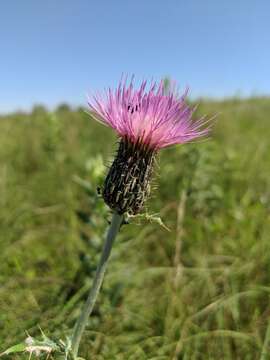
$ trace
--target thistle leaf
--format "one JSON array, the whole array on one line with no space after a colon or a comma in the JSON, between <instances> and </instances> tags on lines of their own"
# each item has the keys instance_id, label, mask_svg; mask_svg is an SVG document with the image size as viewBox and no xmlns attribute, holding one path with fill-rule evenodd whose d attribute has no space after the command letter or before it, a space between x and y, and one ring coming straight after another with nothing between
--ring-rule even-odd
<instances>
[{"instance_id":1,"label":"thistle leaf","mask_svg":"<svg viewBox=\"0 0 270 360\"><path fill-rule=\"evenodd\" d=\"M27 344L25 343L19 343L19 344L12 346L0 354L0 357L14 353L24 352L26 350L27 346Z\"/></svg>"},{"instance_id":2,"label":"thistle leaf","mask_svg":"<svg viewBox=\"0 0 270 360\"><path fill-rule=\"evenodd\" d=\"M171 231L164 223L160 216L157 215L159 214L154 214L142 213L144 214L128 215L128 219L137 218L145 220L152 223L156 223L163 228L170 232Z\"/></svg>"}]
</instances>

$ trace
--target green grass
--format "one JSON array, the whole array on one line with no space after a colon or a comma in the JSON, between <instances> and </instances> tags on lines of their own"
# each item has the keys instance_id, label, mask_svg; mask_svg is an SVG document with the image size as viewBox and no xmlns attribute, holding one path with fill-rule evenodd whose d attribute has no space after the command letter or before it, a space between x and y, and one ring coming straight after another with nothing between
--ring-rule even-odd
<instances>
[{"instance_id":1,"label":"green grass","mask_svg":"<svg viewBox=\"0 0 270 360\"><path fill-rule=\"evenodd\" d=\"M109 360L172 360L227 359L270 360L270 153L269 149L270 127L270 98L255 98L246 100L202 101L199 112L211 114L220 113L211 141L171 148L161 152L152 195L147 207L149 213L160 213L163 220L172 231L168 232L154 223L137 223L124 226L115 245L102 292L82 342L81 353L86 359ZM35 337L39 335L38 325L50 337L64 338L69 334L90 286L100 251L103 236L110 213L94 190L102 182L116 147L116 140L110 130L90 120L83 110L72 111L63 106L52 114L37 106L31 114L13 114L0 118L0 205L0 340L1 350L24 339L26 330ZM27 354L16 358L28 358Z\"/></svg>"}]
</instances>

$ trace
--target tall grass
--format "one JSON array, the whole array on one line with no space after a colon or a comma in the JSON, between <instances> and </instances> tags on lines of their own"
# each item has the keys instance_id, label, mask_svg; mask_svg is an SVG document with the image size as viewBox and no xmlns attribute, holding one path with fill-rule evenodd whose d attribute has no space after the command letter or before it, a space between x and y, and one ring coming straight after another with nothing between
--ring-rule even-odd
<instances>
[{"instance_id":1,"label":"tall grass","mask_svg":"<svg viewBox=\"0 0 270 360\"><path fill-rule=\"evenodd\" d=\"M246 100L203 101L199 109L200 113L220 113L215 131L210 141L200 144L192 144L164 150L161 154L155 181L157 188L148 204L148 213L160 213L170 232L151 223L125 225L115 245L102 292L82 343L82 353L86 359L126 360L183 359L256 359L265 360L270 358L270 234L270 154L269 149L270 127L270 98L255 98ZM39 335L39 326L50 336L65 337L71 329L88 292L101 248L101 241L109 216L108 211L96 193L96 187L102 183L106 168L115 149L116 140L106 128L90 120L83 110L72 111L65 105L51 114L41 107L36 107L31 114L13 114L0 118L0 201L1 205L0 218L0 343L2 349L24 338L26 329L31 335Z\"/></svg>"}]
</instances>

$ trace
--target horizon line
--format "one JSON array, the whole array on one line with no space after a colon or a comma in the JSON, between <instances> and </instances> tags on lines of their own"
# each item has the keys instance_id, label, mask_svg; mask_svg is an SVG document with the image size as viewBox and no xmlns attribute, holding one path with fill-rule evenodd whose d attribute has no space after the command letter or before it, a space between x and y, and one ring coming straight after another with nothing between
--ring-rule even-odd
<instances>
[{"instance_id":1,"label":"horizon line","mask_svg":"<svg viewBox=\"0 0 270 360\"><path fill-rule=\"evenodd\" d=\"M6 109L0 109L0 117L13 114L29 114L33 112L37 107L43 108L48 112L55 112L59 108L64 105L69 107L71 111L74 111L82 109L87 108L87 104L73 103L65 100L61 100L53 104L49 104L38 102L32 104L28 106L14 106L13 110L12 108ZM270 99L270 93L263 93L259 94L259 93L250 94L246 95L240 92L233 95L227 95L223 96L215 95L217 96L209 95L188 96L187 99L193 102L200 101L219 102L235 100L245 101L253 99Z\"/></svg>"}]
</instances>

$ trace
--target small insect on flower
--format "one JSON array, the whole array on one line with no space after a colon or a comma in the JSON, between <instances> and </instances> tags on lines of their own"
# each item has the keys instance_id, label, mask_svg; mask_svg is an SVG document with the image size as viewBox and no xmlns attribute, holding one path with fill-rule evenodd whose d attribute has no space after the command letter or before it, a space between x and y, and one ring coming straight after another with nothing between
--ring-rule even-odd
<instances>
[{"instance_id":1,"label":"small insect on flower","mask_svg":"<svg viewBox=\"0 0 270 360\"><path fill-rule=\"evenodd\" d=\"M147 82L143 81L137 90L132 79L128 85L126 81L120 81L119 86L114 90L110 89L103 95L96 95L89 99L90 113L94 119L113 128L120 138L119 147L115 158L108 172L102 192L104 200L108 206L119 214L127 213L136 214L141 210L150 192L150 184L156 155L159 150L177 144L182 144L207 135L210 130L209 121L203 117L197 120L191 119L195 109L188 106L186 102L187 92L181 97L175 95L174 91L167 90L164 82L154 83L147 87Z\"/></svg>"}]
</instances>

